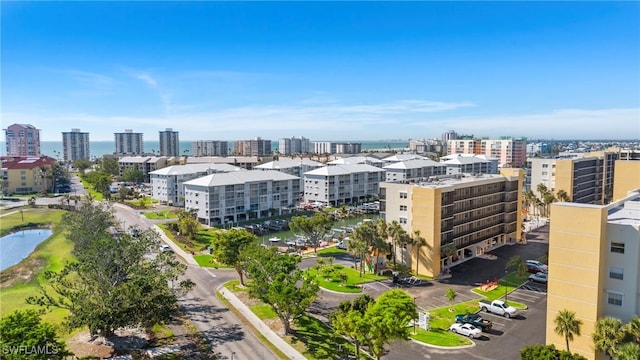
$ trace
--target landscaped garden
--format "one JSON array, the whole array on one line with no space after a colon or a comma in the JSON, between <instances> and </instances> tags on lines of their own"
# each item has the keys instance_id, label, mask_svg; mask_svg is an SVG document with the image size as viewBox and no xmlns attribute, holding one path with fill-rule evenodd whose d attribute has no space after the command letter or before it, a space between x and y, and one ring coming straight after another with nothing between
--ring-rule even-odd
<instances>
[{"instance_id":1,"label":"landscaped garden","mask_svg":"<svg viewBox=\"0 0 640 360\"><path fill-rule=\"evenodd\" d=\"M175 219L178 217L178 216L175 211L169 210L163 210L161 211L153 211L145 212L144 215L147 219L154 220Z\"/></svg>"},{"instance_id":2,"label":"landscaped garden","mask_svg":"<svg viewBox=\"0 0 640 360\"><path fill-rule=\"evenodd\" d=\"M388 279L388 277L365 273L361 277L358 270L339 264L332 264L333 261L325 262L323 258L319 258L317 265L307 270L307 274L315 279L319 286L325 289L338 292L349 293L359 293L363 291L359 285L369 282L380 280ZM328 259L333 260L333 258Z\"/></svg>"},{"instance_id":3,"label":"landscaped garden","mask_svg":"<svg viewBox=\"0 0 640 360\"><path fill-rule=\"evenodd\" d=\"M489 301L500 299L512 292L524 283L528 281L528 275L519 276L517 272L513 272L506 275L506 276L499 280L497 286L491 286L492 290L484 291L481 287L473 288L473 292L484 297ZM527 309L527 305L510 300L507 303L517 309Z\"/></svg>"}]
</instances>

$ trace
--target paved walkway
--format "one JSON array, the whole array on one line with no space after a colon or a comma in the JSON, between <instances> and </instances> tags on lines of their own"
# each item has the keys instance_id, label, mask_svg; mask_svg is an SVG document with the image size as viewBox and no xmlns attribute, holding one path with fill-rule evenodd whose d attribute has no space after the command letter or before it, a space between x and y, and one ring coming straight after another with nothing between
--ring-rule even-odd
<instances>
[{"instance_id":1,"label":"paved walkway","mask_svg":"<svg viewBox=\"0 0 640 360\"><path fill-rule=\"evenodd\" d=\"M270 342L290 359L295 360L306 360L306 358L294 348L279 336L260 319L241 301L230 291L222 285L215 289L220 292L258 331Z\"/></svg>"}]
</instances>

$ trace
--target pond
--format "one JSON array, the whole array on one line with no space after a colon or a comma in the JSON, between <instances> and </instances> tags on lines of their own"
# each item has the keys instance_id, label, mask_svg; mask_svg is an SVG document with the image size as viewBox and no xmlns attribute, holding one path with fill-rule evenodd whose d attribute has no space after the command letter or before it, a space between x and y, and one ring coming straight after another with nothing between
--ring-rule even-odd
<instances>
[{"instance_id":1,"label":"pond","mask_svg":"<svg viewBox=\"0 0 640 360\"><path fill-rule=\"evenodd\" d=\"M18 263L29 255L39 243L51 236L52 231L48 229L32 229L17 232L4 236L0 238L0 271L4 270Z\"/></svg>"}]
</instances>

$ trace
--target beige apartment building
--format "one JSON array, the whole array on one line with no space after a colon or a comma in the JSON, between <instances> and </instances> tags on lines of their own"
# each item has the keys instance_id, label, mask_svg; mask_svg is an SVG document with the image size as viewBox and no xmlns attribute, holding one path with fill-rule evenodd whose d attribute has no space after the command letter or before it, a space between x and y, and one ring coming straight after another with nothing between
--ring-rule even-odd
<instances>
[{"instance_id":1,"label":"beige apartment building","mask_svg":"<svg viewBox=\"0 0 640 360\"><path fill-rule=\"evenodd\" d=\"M452 139L447 141L447 155L462 154L468 154L485 155L486 157L499 159L500 167L524 167L526 162L526 140L522 139L499 139L495 140L483 139Z\"/></svg>"},{"instance_id":2,"label":"beige apartment building","mask_svg":"<svg viewBox=\"0 0 640 360\"><path fill-rule=\"evenodd\" d=\"M537 197L541 197L537 190L538 184L543 184L555 194L560 190L567 192L571 202L590 204L603 204L610 201L613 192L614 164L619 157L619 152L600 152L577 155L549 158L528 158L530 184L527 184Z\"/></svg>"},{"instance_id":3,"label":"beige apartment building","mask_svg":"<svg viewBox=\"0 0 640 360\"><path fill-rule=\"evenodd\" d=\"M1 190L3 195L24 194L32 194L50 190L53 186L52 179L42 175L49 169L55 165L56 160L48 156L32 157L22 156L24 157L4 156L0 158L1 168Z\"/></svg>"},{"instance_id":4,"label":"beige apartment building","mask_svg":"<svg viewBox=\"0 0 640 360\"><path fill-rule=\"evenodd\" d=\"M561 310L567 309L575 312L578 319L582 321L581 335L574 338L570 345L572 352L577 353L589 359L605 359L604 354L595 350L592 339L593 330L598 319L608 316L615 317L626 323L636 314L640 314L640 266L638 262L640 255L640 182L635 191L629 192L627 196L607 205L567 203L556 203L552 205L550 224L549 245L549 273L546 322L546 343L554 345L558 348L565 348L565 339L554 332L554 319Z\"/></svg>"},{"instance_id":5,"label":"beige apartment building","mask_svg":"<svg viewBox=\"0 0 640 360\"><path fill-rule=\"evenodd\" d=\"M418 257L414 249L408 248L397 260L405 259L414 271L418 267L419 274L429 276L438 276L444 268L451 267L505 244L520 241L522 220L521 207L523 171L519 169L503 168L499 174L483 174L477 175L463 174L434 178L424 181L411 183L405 182L385 182L380 185L381 216L388 222L397 221L411 235L418 230L428 245L421 247ZM455 254L446 258L441 255L441 248L448 244L454 244L456 249Z\"/></svg>"},{"instance_id":6,"label":"beige apartment building","mask_svg":"<svg viewBox=\"0 0 640 360\"><path fill-rule=\"evenodd\" d=\"M640 160L617 160L615 163L615 175L613 183L613 201L625 197L628 192L639 187L640 187Z\"/></svg>"}]
</instances>

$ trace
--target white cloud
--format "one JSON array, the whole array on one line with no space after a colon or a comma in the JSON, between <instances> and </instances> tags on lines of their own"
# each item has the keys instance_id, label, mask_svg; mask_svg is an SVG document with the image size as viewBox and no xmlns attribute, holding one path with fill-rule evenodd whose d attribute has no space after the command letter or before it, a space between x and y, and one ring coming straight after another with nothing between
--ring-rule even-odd
<instances>
[{"instance_id":1,"label":"white cloud","mask_svg":"<svg viewBox=\"0 0 640 360\"><path fill-rule=\"evenodd\" d=\"M455 117L449 117L413 122L409 125L429 129L437 128L441 130L454 129L459 133L470 134L481 137L506 135L515 136L526 136L531 138L560 139L640 139L640 108L612 108L591 110L579 109L559 109L542 113Z\"/></svg>"},{"instance_id":2,"label":"white cloud","mask_svg":"<svg viewBox=\"0 0 640 360\"><path fill-rule=\"evenodd\" d=\"M150 74L146 73L137 73L139 74L135 74L134 77L144 82L148 85L154 88L158 87L157 86L157 82Z\"/></svg>"},{"instance_id":3,"label":"white cloud","mask_svg":"<svg viewBox=\"0 0 640 360\"><path fill-rule=\"evenodd\" d=\"M157 139L157 131L169 127L180 132L180 138L184 140L209 139L222 139L231 140L260 136L273 139L286 136L303 135L316 140L329 140L344 139L361 140L372 139L440 137L441 132L452 129L460 133L494 137L505 135L536 138L575 139L626 139L640 138L640 108L628 108L588 110L578 109L562 109L544 113L456 117L446 117L444 112L467 108L474 105L467 102L440 102L416 100L403 100L376 104L343 105L332 103L326 105L250 106L230 108L204 112L194 112L153 117L105 116L91 114L11 113L2 114L6 122L20 122L31 123L43 130L43 139L59 141L60 123L72 127L78 127L90 132L92 140L112 140L112 134L125 128L147 133L146 139L153 140Z\"/></svg>"}]
</instances>

